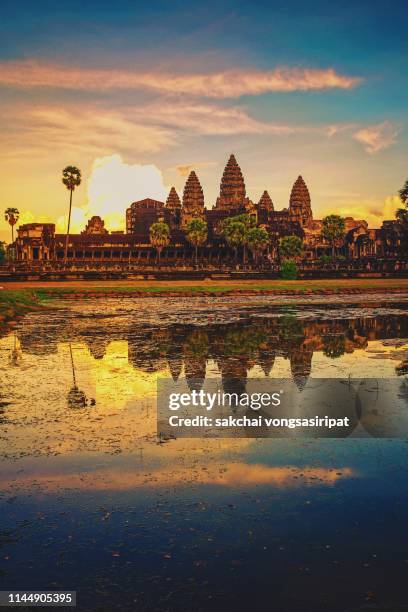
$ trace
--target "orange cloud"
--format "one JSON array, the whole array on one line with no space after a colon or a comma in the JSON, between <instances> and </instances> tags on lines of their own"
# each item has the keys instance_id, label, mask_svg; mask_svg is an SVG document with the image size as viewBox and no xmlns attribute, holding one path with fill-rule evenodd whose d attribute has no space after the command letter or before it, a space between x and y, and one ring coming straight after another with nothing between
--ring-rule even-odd
<instances>
[{"instance_id":1,"label":"orange cloud","mask_svg":"<svg viewBox=\"0 0 408 612\"><path fill-rule=\"evenodd\" d=\"M209 74L196 73L176 74L161 72L142 72L126 70L92 69L45 63L34 60L8 61L0 63L0 85L24 88L41 87L96 91L145 89L168 93L186 94L196 96L220 98L237 97L244 95L257 95L269 92L286 92L330 89L334 88L351 89L360 83L360 78L338 74L333 68L325 69L279 67L272 71L242 70L238 69Z\"/></svg>"},{"instance_id":2,"label":"orange cloud","mask_svg":"<svg viewBox=\"0 0 408 612\"><path fill-rule=\"evenodd\" d=\"M401 127L395 125L388 121L384 121L383 123L369 126L360 129L355 133L353 134L353 138L364 145L365 150L370 154L374 154L395 144L398 135L401 130Z\"/></svg>"},{"instance_id":3,"label":"orange cloud","mask_svg":"<svg viewBox=\"0 0 408 612\"><path fill-rule=\"evenodd\" d=\"M352 217L355 219L366 220L370 228L379 228L384 220L394 219L396 210L401 206L401 202L398 196L388 196L383 202L374 200L340 201L333 203L321 211L321 216L335 212L343 217Z\"/></svg>"}]
</instances>

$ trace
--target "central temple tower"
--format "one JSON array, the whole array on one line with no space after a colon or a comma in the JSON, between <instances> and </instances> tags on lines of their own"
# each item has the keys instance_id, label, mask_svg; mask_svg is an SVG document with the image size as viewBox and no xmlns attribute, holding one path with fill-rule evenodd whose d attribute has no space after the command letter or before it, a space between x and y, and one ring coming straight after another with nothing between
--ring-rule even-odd
<instances>
[{"instance_id":1,"label":"central temple tower","mask_svg":"<svg viewBox=\"0 0 408 612\"><path fill-rule=\"evenodd\" d=\"M309 191L303 178L299 175L292 188L289 204L289 213L291 221L299 223L301 227L307 227L313 222L313 216L311 206L311 200Z\"/></svg>"},{"instance_id":2,"label":"central temple tower","mask_svg":"<svg viewBox=\"0 0 408 612\"><path fill-rule=\"evenodd\" d=\"M243 208L246 203L246 191L245 184L241 170L233 154L231 154L223 173L220 186L220 194L216 202L216 209L227 211Z\"/></svg>"}]
</instances>

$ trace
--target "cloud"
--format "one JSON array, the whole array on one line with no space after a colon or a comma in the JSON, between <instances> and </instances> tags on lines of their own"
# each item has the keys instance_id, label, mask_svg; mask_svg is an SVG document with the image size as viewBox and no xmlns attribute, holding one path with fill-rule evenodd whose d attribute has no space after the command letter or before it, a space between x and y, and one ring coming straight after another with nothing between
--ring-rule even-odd
<instances>
[{"instance_id":1,"label":"cloud","mask_svg":"<svg viewBox=\"0 0 408 612\"><path fill-rule=\"evenodd\" d=\"M323 218L327 214L331 214L335 212L343 217L352 217L355 219L366 220L370 228L376 228L380 227L383 221L395 218L395 212L401 205L401 201L397 195L386 197L383 201L366 199L362 200L341 200L334 202L320 213L319 217Z\"/></svg>"},{"instance_id":2,"label":"cloud","mask_svg":"<svg viewBox=\"0 0 408 612\"><path fill-rule=\"evenodd\" d=\"M64 150L67 156L84 153L96 157L109 150L117 150L130 154L154 153L173 144L175 140L174 129L147 122L143 112L128 114L92 105L86 106L74 105L62 107L52 106L31 106L21 105L2 109L2 119L4 126L1 138L1 154L9 160L12 156L20 158L32 156L36 152L44 152Z\"/></svg>"},{"instance_id":3,"label":"cloud","mask_svg":"<svg viewBox=\"0 0 408 612\"><path fill-rule=\"evenodd\" d=\"M106 228L110 230L125 229L124 222L125 217L124 212L133 201L148 197L162 201L166 199L168 190L164 183L161 171L154 165L129 164L125 163L120 155L116 154L95 159L93 163L90 175L86 183L87 203L81 208L73 208L71 223L72 231L78 232L83 230L88 219L94 215L100 215L105 221ZM67 215L63 215L57 221L57 230L62 232L66 231L67 223Z\"/></svg>"},{"instance_id":4,"label":"cloud","mask_svg":"<svg viewBox=\"0 0 408 612\"><path fill-rule=\"evenodd\" d=\"M279 67L271 71L249 70L238 69L212 73L188 73L180 74L164 72L144 72L127 70L93 69L46 63L34 60L0 62L0 85L22 88L47 87L62 89L93 91L128 90L141 89L173 94L186 94L194 96L220 98L239 97L245 95L257 95L270 92L287 92L334 89L332 88L350 89L361 83L361 78L338 74L333 68L323 69Z\"/></svg>"},{"instance_id":5,"label":"cloud","mask_svg":"<svg viewBox=\"0 0 408 612\"><path fill-rule=\"evenodd\" d=\"M179 164L175 166L168 168L168 170L177 172L178 175L184 178L188 177L188 176L192 170L205 170L206 168L210 168L216 166L218 162L212 161L202 161L194 163L186 164Z\"/></svg>"},{"instance_id":6,"label":"cloud","mask_svg":"<svg viewBox=\"0 0 408 612\"><path fill-rule=\"evenodd\" d=\"M168 100L159 104L152 104L145 107L145 113L149 120L167 127L176 128L205 135L230 135L246 133L251 134L268 134L285 135L304 130L303 126L283 124L260 121L250 116L245 107L231 106L222 106L214 104L191 104L179 102L173 102Z\"/></svg>"},{"instance_id":7,"label":"cloud","mask_svg":"<svg viewBox=\"0 0 408 612\"><path fill-rule=\"evenodd\" d=\"M365 150L370 154L374 154L395 144L397 137L401 130L401 127L395 125L388 121L379 124L363 127L353 134L353 138L364 145Z\"/></svg>"}]
</instances>

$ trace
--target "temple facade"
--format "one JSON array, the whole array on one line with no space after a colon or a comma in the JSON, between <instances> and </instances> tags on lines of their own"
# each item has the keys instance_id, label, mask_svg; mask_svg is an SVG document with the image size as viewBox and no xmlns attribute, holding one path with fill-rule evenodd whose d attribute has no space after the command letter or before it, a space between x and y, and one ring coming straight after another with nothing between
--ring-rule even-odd
<instances>
[{"instance_id":1,"label":"temple facade","mask_svg":"<svg viewBox=\"0 0 408 612\"><path fill-rule=\"evenodd\" d=\"M158 221L166 222L170 229L170 244L163 250L161 262L171 264L192 259L192 249L186 236L187 225L193 218L200 218L206 221L208 229L208 241L201 250L203 260L214 265L233 262L232 252L225 243L221 230L223 219L240 214L250 214L259 226L265 229L270 237L270 246L264 257L264 263L271 263L277 259L279 241L283 236L296 235L302 239L304 246L304 259L312 261L331 252L331 246L322 237L322 220L315 220L313 215L310 192L302 176L298 176L292 187L287 208L276 210L270 195L265 189L257 202L251 201L247 195L243 173L234 155L230 155L221 179L218 197L211 208L205 200L203 189L195 170L189 174L181 197L172 186L165 202L147 198L131 203L125 213L125 231L108 231L99 215L92 217L80 234L70 234L68 242L67 262L79 266L84 265L91 267L98 262L119 262L155 264L155 252L150 242L149 231L152 224ZM406 239L405 229L396 221L385 221L380 229L370 229L366 221L347 217L345 221L345 237L338 250L346 259L356 260L364 257L397 258ZM65 261L65 234L55 233L55 224L31 223L19 226L14 247L16 260L24 262Z\"/></svg>"}]
</instances>

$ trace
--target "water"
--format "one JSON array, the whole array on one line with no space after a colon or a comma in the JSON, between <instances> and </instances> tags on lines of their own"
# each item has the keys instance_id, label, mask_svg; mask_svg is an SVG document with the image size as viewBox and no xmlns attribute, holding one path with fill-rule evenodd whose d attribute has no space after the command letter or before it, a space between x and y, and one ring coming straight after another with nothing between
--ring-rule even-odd
<instances>
[{"instance_id":1,"label":"water","mask_svg":"<svg viewBox=\"0 0 408 612\"><path fill-rule=\"evenodd\" d=\"M11 333L0 338L0 484L0 580L2 589L77 589L78 610L239 610L254 606L285 611L408 610L405 578L408 568L406 517L408 508L407 474L408 446L405 439L374 439L368 422L357 423L366 438L287 440L230 439L226 440L180 439L159 443L156 437L156 380L160 376L186 377L189 382L220 376L225 384L233 377L293 377L300 388L312 377L404 377L408 352L407 296L376 296L344 303L344 298L311 298L302 306L293 299L280 306L274 298L218 298L113 300L55 304L51 311L28 314Z\"/></svg>"}]
</instances>

